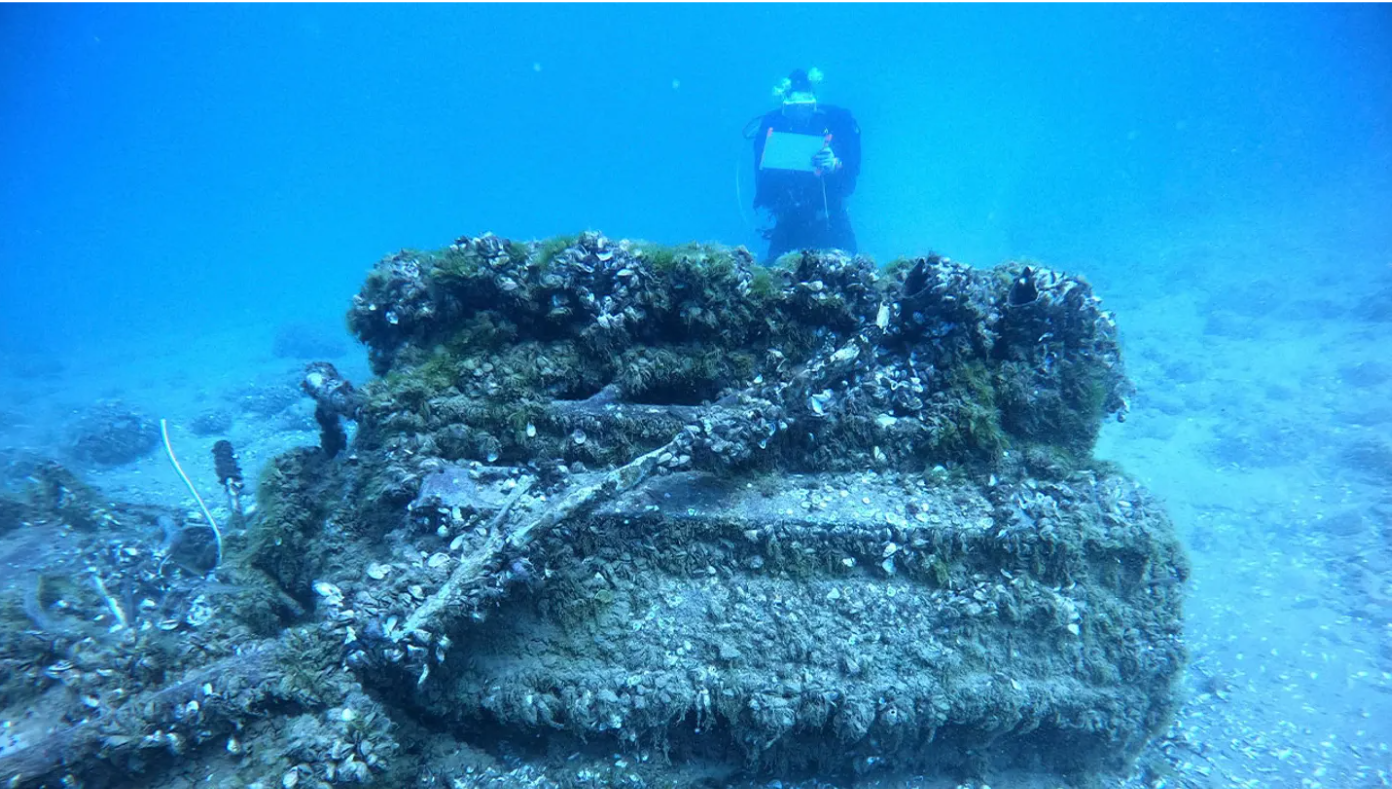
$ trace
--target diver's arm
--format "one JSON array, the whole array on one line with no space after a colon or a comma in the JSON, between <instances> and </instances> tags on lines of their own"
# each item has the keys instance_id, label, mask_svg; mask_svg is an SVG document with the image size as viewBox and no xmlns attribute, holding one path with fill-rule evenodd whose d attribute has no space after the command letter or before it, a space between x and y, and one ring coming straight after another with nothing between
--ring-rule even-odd
<instances>
[{"instance_id":1,"label":"diver's arm","mask_svg":"<svg viewBox=\"0 0 1392 789\"><path fill-rule=\"evenodd\" d=\"M861 142L859 126L849 112L845 112L833 129L831 146L842 165L828 176L827 185L843 196L847 196L854 192L861 165Z\"/></svg>"}]
</instances>

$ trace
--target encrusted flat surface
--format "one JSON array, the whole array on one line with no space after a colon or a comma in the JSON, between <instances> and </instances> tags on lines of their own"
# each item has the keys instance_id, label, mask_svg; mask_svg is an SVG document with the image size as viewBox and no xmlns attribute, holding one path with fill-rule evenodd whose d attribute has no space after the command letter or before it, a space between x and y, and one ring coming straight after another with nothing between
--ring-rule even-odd
<instances>
[{"instance_id":1,"label":"encrusted flat surface","mask_svg":"<svg viewBox=\"0 0 1392 789\"><path fill-rule=\"evenodd\" d=\"M470 657L454 666L449 687L429 696L431 712L467 724L485 719L546 736L606 736L692 756L713 756L729 749L791 768L843 773L867 758L908 769L1040 766L1063 773L1115 765L1119 739L1132 749L1170 713L1167 686L1184 657L1179 641L1179 589L1183 576L1163 515L1138 488L1121 478L1081 479L1075 487L982 491L975 484L895 474L790 475L740 482L688 471L662 476L600 507L545 544L526 570L536 577L488 623L469 631ZM1041 540L1035 518L1057 524Z\"/></svg>"}]
</instances>

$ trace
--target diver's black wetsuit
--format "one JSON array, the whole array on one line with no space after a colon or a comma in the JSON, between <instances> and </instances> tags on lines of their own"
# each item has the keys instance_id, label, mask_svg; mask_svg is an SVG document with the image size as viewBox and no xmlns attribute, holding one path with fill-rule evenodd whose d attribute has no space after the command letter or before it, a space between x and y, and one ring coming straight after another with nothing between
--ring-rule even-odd
<instances>
[{"instance_id":1,"label":"diver's black wetsuit","mask_svg":"<svg viewBox=\"0 0 1392 789\"><path fill-rule=\"evenodd\" d=\"M819 104L811 118L802 123L795 122L780 109L764 114L754 138L754 158L756 178L755 208L769 208L777 224L765 234L770 242L767 259L771 261L788 251L807 248L820 249L836 248L853 253L857 251L856 239L845 206L845 200L854 190L861 163L860 129L849 111L835 106ZM778 132L831 135L830 146L842 163L842 168L820 177L813 173L787 170L760 170L759 165L770 128Z\"/></svg>"}]
</instances>

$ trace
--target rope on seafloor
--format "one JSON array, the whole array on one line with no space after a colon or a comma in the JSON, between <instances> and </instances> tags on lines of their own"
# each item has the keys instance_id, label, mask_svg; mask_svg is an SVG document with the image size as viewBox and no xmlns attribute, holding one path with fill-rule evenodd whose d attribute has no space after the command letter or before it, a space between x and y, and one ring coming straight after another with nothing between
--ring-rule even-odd
<instances>
[{"instance_id":1,"label":"rope on seafloor","mask_svg":"<svg viewBox=\"0 0 1392 789\"><path fill-rule=\"evenodd\" d=\"M168 457L175 469L198 503L214 534L216 543L216 560L213 566L216 567L220 565L223 554L223 543L221 531L211 512L176 458L168 431L167 420L162 418L160 422L161 432Z\"/></svg>"}]
</instances>

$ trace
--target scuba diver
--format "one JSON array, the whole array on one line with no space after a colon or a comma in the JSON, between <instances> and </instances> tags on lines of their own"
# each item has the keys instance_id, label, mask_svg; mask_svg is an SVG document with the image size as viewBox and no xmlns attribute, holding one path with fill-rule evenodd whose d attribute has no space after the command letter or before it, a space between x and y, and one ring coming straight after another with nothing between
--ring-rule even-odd
<instances>
[{"instance_id":1,"label":"scuba diver","mask_svg":"<svg viewBox=\"0 0 1392 789\"><path fill-rule=\"evenodd\" d=\"M771 261L790 251L802 249L838 249L854 254L858 247L844 201L854 190L861 163L860 129L848 109L818 103L814 90L823 77L819 69L796 69L773 89L782 106L760 117L753 136L755 175L754 209L767 209L775 224L760 232L770 242L766 260Z\"/></svg>"}]
</instances>

